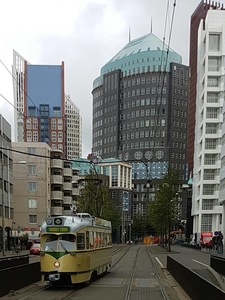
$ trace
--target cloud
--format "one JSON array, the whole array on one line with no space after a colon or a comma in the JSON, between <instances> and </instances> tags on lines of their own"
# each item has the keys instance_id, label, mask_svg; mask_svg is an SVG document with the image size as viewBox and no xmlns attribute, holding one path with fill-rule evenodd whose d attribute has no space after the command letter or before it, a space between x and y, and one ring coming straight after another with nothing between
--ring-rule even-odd
<instances>
[{"instance_id":1,"label":"cloud","mask_svg":"<svg viewBox=\"0 0 225 300\"><path fill-rule=\"evenodd\" d=\"M158 38L163 39L164 35L166 10L169 2L169 10L166 28L166 43L168 40L174 7L173 1L163 0L121 0L84 0L80 1L74 0L7 0L2 3L0 14L0 38L1 42L0 49L0 58L11 72L13 48L32 64L60 64L65 61L65 79L66 93L70 94L71 98L79 108L83 121L83 154L84 158L91 150L92 126L92 86L94 79L100 75L100 69L128 43L128 34L130 26L132 40L150 32L152 18L153 32ZM170 46L183 57L183 63L188 65L189 41L189 26L191 14L200 2L200 0L190 0L186 1L178 1L175 10ZM12 78L0 63L0 93L13 103L12 90ZM13 123L12 108L0 97L0 108L5 118ZM9 111L4 109L2 107L10 107Z\"/></svg>"}]
</instances>

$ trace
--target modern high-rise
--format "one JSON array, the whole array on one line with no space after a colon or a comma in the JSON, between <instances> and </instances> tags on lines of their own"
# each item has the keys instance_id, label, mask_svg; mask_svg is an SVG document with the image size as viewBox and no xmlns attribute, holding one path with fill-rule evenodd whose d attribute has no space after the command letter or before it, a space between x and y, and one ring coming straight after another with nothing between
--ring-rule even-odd
<instances>
[{"instance_id":1,"label":"modern high-rise","mask_svg":"<svg viewBox=\"0 0 225 300\"><path fill-rule=\"evenodd\" d=\"M182 65L182 57L174 51L152 33L151 33L131 41L101 68L100 76L93 81L93 119L92 152L104 158L115 158L132 163L132 176L134 187L135 210L132 215L140 214L146 217L147 207L147 201L154 200L155 190L154 179L160 179L167 172L168 166L181 172L181 182L187 180L187 131L189 80L189 67Z\"/></svg>"},{"instance_id":2,"label":"modern high-rise","mask_svg":"<svg viewBox=\"0 0 225 300\"><path fill-rule=\"evenodd\" d=\"M13 76L14 98L15 113L14 117L15 137L15 141L36 142L45 142L53 149L59 149L64 153L64 157L75 155L76 158L81 152L81 128L79 112L72 100L65 95L64 71L64 62L60 65L33 65L29 63L15 51L13 53ZM71 126L75 126L73 133L74 136L71 136ZM67 137L67 128L69 132ZM65 114L67 110L68 115Z\"/></svg>"},{"instance_id":3,"label":"modern high-rise","mask_svg":"<svg viewBox=\"0 0 225 300\"><path fill-rule=\"evenodd\" d=\"M197 46L197 63L196 70L197 74L196 97L195 129L194 152L193 186L192 204L193 226L193 233L201 234L199 232L208 231L213 232L223 230L223 203L225 203L225 198L220 196L220 186L224 181L224 174L221 173L221 157L223 159L224 154L221 155L221 149L224 142L222 137L225 133L224 128L224 119L223 112L225 89L224 81L225 75L225 63L224 59L225 55L225 11L214 7L210 7L205 18L201 20L199 24Z\"/></svg>"},{"instance_id":4,"label":"modern high-rise","mask_svg":"<svg viewBox=\"0 0 225 300\"><path fill-rule=\"evenodd\" d=\"M67 159L70 159L82 157L82 120L80 114L80 112L78 108L71 99L69 95L65 95L65 102L66 126L67 124L66 131L66 141L67 155Z\"/></svg>"}]
</instances>

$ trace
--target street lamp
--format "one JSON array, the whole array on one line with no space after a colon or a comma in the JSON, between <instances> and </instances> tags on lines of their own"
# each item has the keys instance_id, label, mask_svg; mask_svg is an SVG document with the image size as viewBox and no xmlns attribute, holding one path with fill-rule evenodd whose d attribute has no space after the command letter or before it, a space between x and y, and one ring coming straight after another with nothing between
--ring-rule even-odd
<instances>
[{"instance_id":1,"label":"street lamp","mask_svg":"<svg viewBox=\"0 0 225 300\"><path fill-rule=\"evenodd\" d=\"M26 164L26 161L21 161L17 163L2 164L2 255L4 256L6 255L5 242L5 207L4 190L4 168L5 166L9 166L15 164Z\"/></svg>"}]
</instances>

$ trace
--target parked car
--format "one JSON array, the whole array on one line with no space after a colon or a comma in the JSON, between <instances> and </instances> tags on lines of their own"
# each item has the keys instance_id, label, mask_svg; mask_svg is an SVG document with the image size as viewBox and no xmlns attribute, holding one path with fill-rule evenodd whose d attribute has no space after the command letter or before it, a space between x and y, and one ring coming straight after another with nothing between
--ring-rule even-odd
<instances>
[{"instance_id":1,"label":"parked car","mask_svg":"<svg viewBox=\"0 0 225 300\"><path fill-rule=\"evenodd\" d=\"M35 243L31 246L30 250L30 254L32 255L36 255L34 254L39 255L40 253L40 244L39 243Z\"/></svg>"}]
</instances>

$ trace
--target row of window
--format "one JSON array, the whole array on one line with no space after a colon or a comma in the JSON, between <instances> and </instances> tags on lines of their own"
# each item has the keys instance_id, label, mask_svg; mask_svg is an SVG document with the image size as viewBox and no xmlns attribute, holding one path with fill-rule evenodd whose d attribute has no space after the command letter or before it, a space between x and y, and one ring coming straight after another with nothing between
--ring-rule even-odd
<instances>
[{"instance_id":1,"label":"row of window","mask_svg":"<svg viewBox=\"0 0 225 300\"><path fill-rule=\"evenodd\" d=\"M176 142L172 141L172 143L171 148L182 149L186 149L186 143Z\"/></svg>"},{"instance_id":2,"label":"row of window","mask_svg":"<svg viewBox=\"0 0 225 300\"><path fill-rule=\"evenodd\" d=\"M155 75L144 77L139 77L131 79L125 79L121 81L121 89L124 88L138 85L148 83L146 84L155 83L166 83L167 77L163 74L159 74L161 75Z\"/></svg>"},{"instance_id":3,"label":"row of window","mask_svg":"<svg viewBox=\"0 0 225 300\"><path fill-rule=\"evenodd\" d=\"M176 131L172 131L172 137L175 138L186 139L187 135L187 133L186 132Z\"/></svg>"},{"instance_id":4,"label":"row of window","mask_svg":"<svg viewBox=\"0 0 225 300\"><path fill-rule=\"evenodd\" d=\"M187 123L182 121L176 120L172 120L172 126L175 127L183 128L187 128Z\"/></svg>"},{"instance_id":5,"label":"row of window","mask_svg":"<svg viewBox=\"0 0 225 300\"><path fill-rule=\"evenodd\" d=\"M138 96L147 94L146 95L152 94L153 95L157 94L161 95L162 94L166 94L166 87L146 87L148 88L144 88L133 90L123 91L120 95L120 99L123 99Z\"/></svg>"},{"instance_id":6,"label":"row of window","mask_svg":"<svg viewBox=\"0 0 225 300\"><path fill-rule=\"evenodd\" d=\"M130 101L123 101L120 105L120 109L129 109L131 107L147 106L152 105L166 105L166 98L156 97L158 98L153 97L151 98L146 98L138 99Z\"/></svg>"},{"instance_id":7,"label":"row of window","mask_svg":"<svg viewBox=\"0 0 225 300\"><path fill-rule=\"evenodd\" d=\"M138 131L125 134L121 134L120 137L120 141L130 140L135 139L143 138L156 137L165 137L165 130L153 130L149 131ZM105 144L107 140L107 143L109 143L109 136L108 138L104 138L104 144Z\"/></svg>"}]
</instances>

